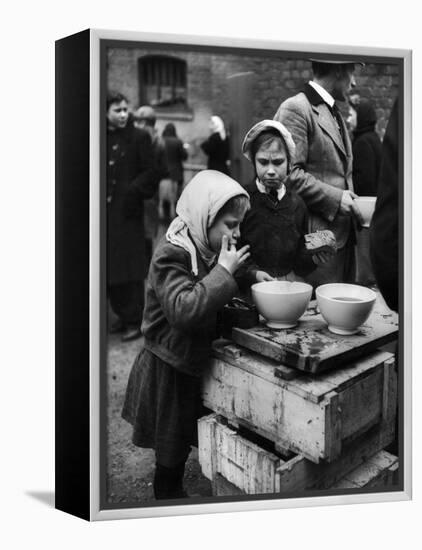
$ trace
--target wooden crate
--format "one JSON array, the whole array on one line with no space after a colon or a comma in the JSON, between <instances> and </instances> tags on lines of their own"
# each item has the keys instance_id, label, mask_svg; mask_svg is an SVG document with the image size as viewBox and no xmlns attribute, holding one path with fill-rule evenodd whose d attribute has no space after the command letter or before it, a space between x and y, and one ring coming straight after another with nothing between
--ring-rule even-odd
<instances>
[{"instance_id":1,"label":"wooden crate","mask_svg":"<svg viewBox=\"0 0 422 550\"><path fill-rule=\"evenodd\" d=\"M244 494L272 494L277 493L285 495L308 489L347 488L370 487L392 485L395 481L395 473L398 466L397 459L388 453L379 451L392 440L392 433L385 430L372 430L355 441L337 461L316 465L300 455L295 455L290 458L285 458L258 445L223 422L215 413L199 420L198 424L199 446L199 460L204 475L212 481L214 494L221 496Z\"/></svg>"},{"instance_id":2,"label":"wooden crate","mask_svg":"<svg viewBox=\"0 0 422 550\"><path fill-rule=\"evenodd\" d=\"M374 426L394 422L397 397L397 385L393 354L386 352L376 352L361 360L336 370L318 375L306 375L302 373L289 380L285 380L283 367L272 361L238 346L230 345L230 353L226 353L225 348L215 350L215 355L203 380L203 400L206 407L228 419L234 425L242 425L275 443L278 449L302 455L313 462L332 461L340 456L345 445Z\"/></svg>"}]
</instances>

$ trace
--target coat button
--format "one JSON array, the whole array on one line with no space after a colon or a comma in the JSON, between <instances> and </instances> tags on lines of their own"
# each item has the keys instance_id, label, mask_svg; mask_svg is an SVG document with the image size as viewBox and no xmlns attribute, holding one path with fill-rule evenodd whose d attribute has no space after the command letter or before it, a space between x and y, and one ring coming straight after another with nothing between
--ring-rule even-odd
<instances>
[{"instance_id":1,"label":"coat button","mask_svg":"<svg viewBox=\"0 0 422 550\"><path fill-rule=\"evenodd\" d=\"M116 163L115 162L114 160L109 160L109 165L112 166Z\"/></svg>"}]
</instances>

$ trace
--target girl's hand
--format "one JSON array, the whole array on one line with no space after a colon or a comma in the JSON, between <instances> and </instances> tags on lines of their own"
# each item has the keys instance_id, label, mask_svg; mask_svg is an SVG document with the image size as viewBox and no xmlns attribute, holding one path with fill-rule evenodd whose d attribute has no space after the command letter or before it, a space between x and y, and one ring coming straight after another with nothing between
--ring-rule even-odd
<instances>
[{"instance_id":1,"label":"girl's hand","mask_svg":"<svg viewBox=\"0 0 422 550\"><path fill-rule=\"evenodd\" d=\"M257 271L256 274L256 281L259 282L272 281L276 280L275 278L271 276L267 273L263 271Z\"/></svg>"},{"instance_id":2,"label":"girl's hand","mask_svg":"<svg viewBox=\"0 0 422 550\"><path fill-rule=\"evenodd\" d=\"M318 265L324 264L328 262L334 256L333 252L326 251L322 251L312 256L312 259L315 264Z\"/></svg>"},{"instance_id":3,"label":"girl's hand","mask_svg":"<svg viewBox=\"0 0 422 550\"><path fill-rule=\"evenodd\" d=\"M222 244L218 260L218 263L224 267L228 271L233 275L239 267L250 255L248 251L250 247L247 245L243 247L238 251L233 243L230 247L229 242L227 235L223 235L222 240Z\"/></svg>"}]
</instances>

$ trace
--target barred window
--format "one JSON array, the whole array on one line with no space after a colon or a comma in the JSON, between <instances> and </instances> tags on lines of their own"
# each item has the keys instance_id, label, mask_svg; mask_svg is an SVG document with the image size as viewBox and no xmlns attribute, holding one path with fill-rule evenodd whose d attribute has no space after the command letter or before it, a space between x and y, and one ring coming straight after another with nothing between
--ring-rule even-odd
<instances>
[{"instance_id":1,"label":"barred window","mask_svg":"<svg viewBox=\"0 0 422 550\"><path fill-rule=\"evenodd\" d=\"M140 105L147 104L156 107L175 107L183 109L187 108L187 91L186 62L181 59L173 57L157 55L147 55L138 60L139 83L140 97Z\"/></svg>"}]
</instances>

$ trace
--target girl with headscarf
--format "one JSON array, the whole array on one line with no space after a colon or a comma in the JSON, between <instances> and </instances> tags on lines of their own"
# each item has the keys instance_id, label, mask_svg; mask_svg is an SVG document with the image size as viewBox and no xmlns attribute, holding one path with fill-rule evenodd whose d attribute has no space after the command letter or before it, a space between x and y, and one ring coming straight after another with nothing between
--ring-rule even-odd
<instances>
[{"instance_id":1,"label":"girl with headscarf","mask_svg":"<svg viewBox=\"0 0 422 550\"><path fill-rule=\"evenodd\" d=\"M213 169L229 175L228 163L229 157L229 142L223 122L221 118L217 116L212 116L210 119L210 130L211 134L207 140L201 144L201 147L208 157L208 169Z\"/></svg>"},{"instance_id":2,"label":"girl with headscarf","mask_svg":"<svg viewBox=\"0 0 422 550\"><path fill-rule=\"evenodd\" d=\"M149 270L142 329L145 339L144 348L134 362L128 383L122 417L133 425L133 443L137 446L156 449L156 467L153 486L156 499L186 497L182 484L185 465L192 445L197 443L197 420L202 412L200 391L201 375L208 361L212 341L215 337L217 312L236 295L238 288L233 275L249 255L247 245L236 251L240 224L249 205L248 194L239 184L226 175L213 171L204 171L197 174L185 188L177 204L177 216L170 225L166 234L156 248Z\"/></svg>"},{"instance_id":3,"label":"girl with headscarf","mask_svg":"<svg viewBox=\"0 0 422 550\"><path fill-rule=\"evenodd\" d=\"M251 259L242 269L239 275L239 281L245 285L275 279L294 280L311 272L318 264L329 260L329 253L324 252L311 256L306 251L304 239L308 226L308 215L306 205L299 195L289 186L288 179L295 151L295 145L289 131L279 122L271 120L263 120L252 127L245 136L242 148L243 154L253 164L255 171L255 180L245 187L250 196L251 208L246 215L241 227L242 244L249 244L251 248Z\"/></svg>"}]
</instances>

